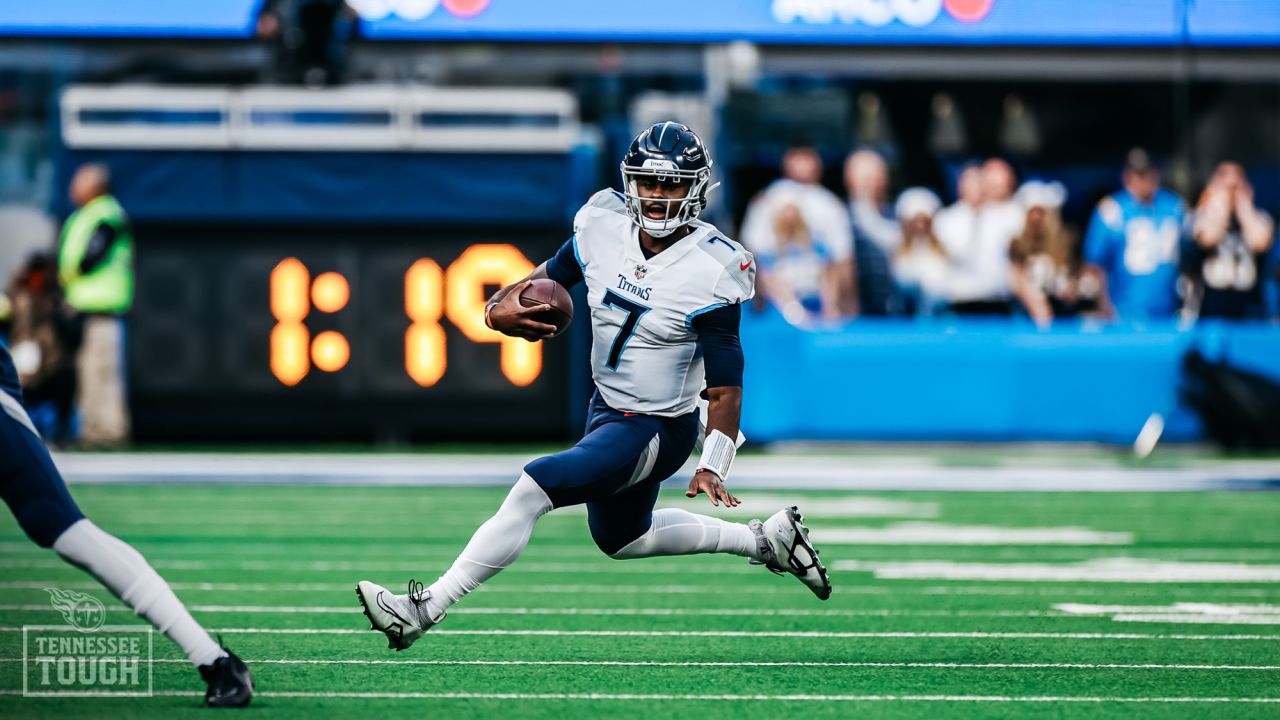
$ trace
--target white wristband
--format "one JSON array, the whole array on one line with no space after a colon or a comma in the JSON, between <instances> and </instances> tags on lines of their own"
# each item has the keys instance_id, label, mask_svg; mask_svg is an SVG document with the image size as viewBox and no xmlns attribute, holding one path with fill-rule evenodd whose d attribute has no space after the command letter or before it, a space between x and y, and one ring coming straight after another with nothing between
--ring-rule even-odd
<instances>
[{"instance_id":1,"label":"white wristband","mask_svg":"<svg viewBox=\"0 0 1280 720\"><path fill-rule=\"evenodd\" d=\"M729 437L719 430L712 430L704 439L702 452L697 469L709 471L718 476L722 482L726 482L729 476L729 472L736 454L736 445Z\"/></svg>"}]
</instances>

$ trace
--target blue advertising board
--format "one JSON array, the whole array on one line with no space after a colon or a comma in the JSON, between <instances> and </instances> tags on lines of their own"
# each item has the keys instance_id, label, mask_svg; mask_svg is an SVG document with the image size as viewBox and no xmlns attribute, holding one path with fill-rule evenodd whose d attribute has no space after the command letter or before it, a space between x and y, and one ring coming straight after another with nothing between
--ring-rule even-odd
<instances>
[{"instance_id":1,"label":"blue advertising board","mask_svg":"<svg viewBox=\"0 0 1280 720\"><path fill-rule=\"evenodd\" d=\"M1239 45L1280 47L1280 0L1187 0L1187 34L1192 44L1207 46L1222 46Z\"/></svg>"},{"instance_id":2,"label":"blue advertising board","mask_svg":"<svg viewBox=\"0 0 1280 720\"><path fill-rule=\"evenodd\" d=\"M362 16L365 36L380 39L707 42L746 40L763 43L870 45L1075 45L1280 44L1280 0L970 0L702 0L692 3L679 0L559 0L553 3L534 3L521 0L350 0Z\"/></svg>"},{"instance_id":3,"label":"blue advertising board","mask_svg":"<svg viewBox=\"0 0 1280 720\"><path fill-rule=\"evenodd\" d=\"M0 3L0 36L167 37L216 38L249 37L254 33L258 12L264 0L200 0L196 2L164 0L40 0L33 2L11 0Z\"/></svg>"},{"instance_id":4,"label":"blue advertising board","mask_svg":"<svg viewBox=\"0 0 1280 720\"><path fill-rule=\"evenodd\" d=\"M395 8L383 15L361 13L367 18L363 31L371 38L504 39L586 41L605 39L646 42L714 42L741 39L769 43L860 44L978 44L1079 43L1166 44L1179 35L1178 0L1034 0L701 0L694 2L639 0L561 0L553 4L523 2L519 0L370 0L381 8L412 5L410 17ZM439 5L429 13L422 13L426 5Z\"/></svg>"},{"instance_id":5,"label":"blue advertising board","mask_svg":"<svg viewBox=\"0 0 1280 720\"><path fill-rule=\"evenodd\" d=\"M528 41L691 43L745 40L763 43L851 45L1229 45L1280 46L1280 0L941 0L608 0L546 0L347 0L360 17L363 35L374 40ZM251 37L263 0L203 0L194 3L169 0L44 0L42 2L0 2L0 36L183 37Z\"/></svg>"}]
</instances>

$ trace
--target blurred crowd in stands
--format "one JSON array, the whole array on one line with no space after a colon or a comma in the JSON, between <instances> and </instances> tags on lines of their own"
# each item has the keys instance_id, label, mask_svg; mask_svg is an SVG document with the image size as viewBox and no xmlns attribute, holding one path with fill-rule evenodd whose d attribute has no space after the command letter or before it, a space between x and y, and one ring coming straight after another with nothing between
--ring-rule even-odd
<instances>
[{"instance_id":1,"label":"blurred crowd in stands","mask_svg":"<svg viewBox=\"0 0 1280 720\"><path fill-rule=\"evenodd\" d=\"M75 211L63 222L56 244L52 242L55 226L52 222L27 222L25 231L16 223L6 224L7 240L16 252L26 251L7 287L0 286L0 339L7 347L23 388L24 401L32 418L50 442L61 447L73 443L85 449L113 449L128 444L131 424L126 394L124 317L132 305L134 285L132 229L124 210L112 195L109 170L102 164L85 164L76 171L67 191Z\"/></svg>"},{"instance_id":2,"label":"blurred crowd in stands","mask_svg":"<svg viewBox=\"0 0 1280 720\"><path fill-rule=\"evenodd\" d=\"M1062 317L1138 323L1179 320L1185 325L1198 318L1253 319L1275 318L1275 223L1268 213L1254 205L1251 186L1240 164L1222 161L1211 175L1193 208L1161 184L1160 171L1145 151L1134 148L1124 159L1119 188L1099 202L1083 234L1062 220L1061 210L1068 196L1065 186L1052 180L1030 179L1020 183L1010 164L998 158L964 167L956 180L954 201L948 205L930 188L910 187L891 198L889 165L875 150L856 150L844 162L845 199L821 185L822 159L812 148L794 147L784 155L780 177L750 201L739 237L759 260L761 297L796 325L864 316L1025 316L1043 327Z\"/></svg>"}]
</instances>

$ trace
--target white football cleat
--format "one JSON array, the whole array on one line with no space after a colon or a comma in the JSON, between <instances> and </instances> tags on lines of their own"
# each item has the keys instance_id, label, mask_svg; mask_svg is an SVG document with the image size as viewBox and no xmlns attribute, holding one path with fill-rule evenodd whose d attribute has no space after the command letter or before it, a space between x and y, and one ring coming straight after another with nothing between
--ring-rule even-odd
<instances>
[{"instance_id":1,"label":"white football cleat","mask_svg":"<svg viewBox=\"0 0 1280 720\"><path fill-rule=\"evenodd\" d=\"M794 575L821 599L826 600L830 597L832 589L826 569L819 559L819 553L808 540L809 530L802 522L802 518L796 506L791 506L776 513L763 523L757 519L750 522L749 526L757 537L763 561L751 560L752 564L763 564L774 573Z\"/></svg>"},{"instance_id":2,"label":"white football cleat","mask_svg":"<svg viewBox=\"0 0 1280 720\"><path fill-rule=\"evenodd\" d=\"M445 612L432 619L426 603L430 596L419 582L410 580L408 595L395 595L385 588L369 581L359 581L355 589L365 615L371 623L371 629L383 632L389 640L389 648L400 651L408 648L430 628L445 618Z\"/></svg>"}]
</instances>

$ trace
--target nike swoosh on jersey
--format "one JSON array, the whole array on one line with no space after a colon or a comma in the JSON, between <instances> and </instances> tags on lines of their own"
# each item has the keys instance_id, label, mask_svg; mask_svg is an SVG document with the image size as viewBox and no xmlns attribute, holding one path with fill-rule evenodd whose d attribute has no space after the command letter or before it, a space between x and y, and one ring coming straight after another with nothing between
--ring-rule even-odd
<instances>
[{"instance_id":1,"label":"nike swoosh on jersey","mask_svg":"<svg viewBox=\"0 0 1280 720\"><path fill-rule=\"evenodd\" d=\"M750 266L751 266L752 262L749 262L745 264L740 264L740 270L743 271L747 270Z\"/></svg>"}]
</instances>

